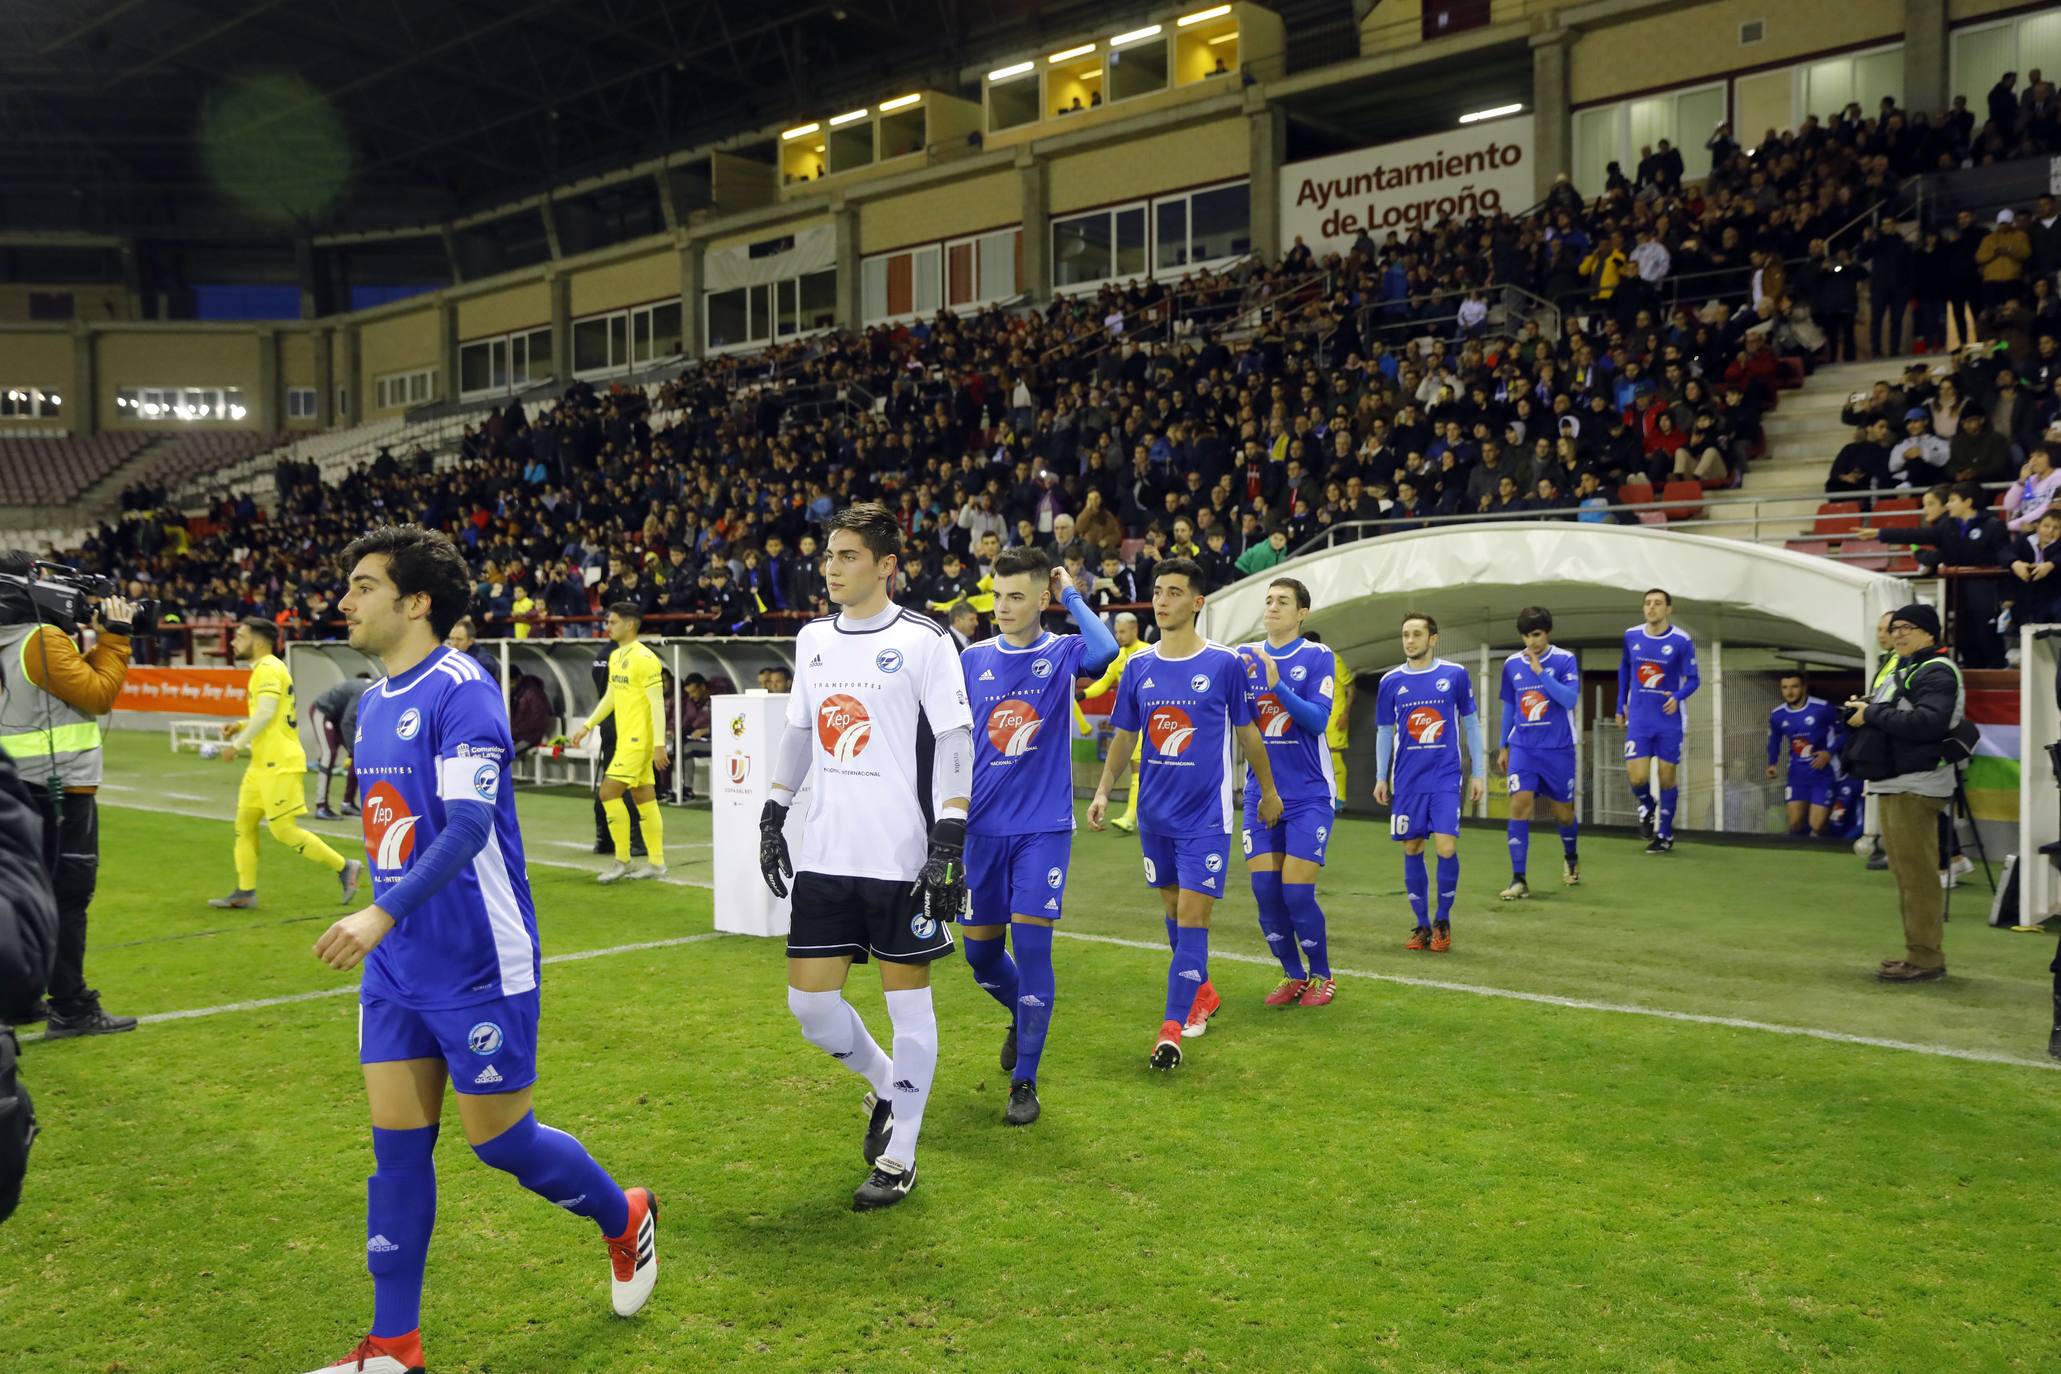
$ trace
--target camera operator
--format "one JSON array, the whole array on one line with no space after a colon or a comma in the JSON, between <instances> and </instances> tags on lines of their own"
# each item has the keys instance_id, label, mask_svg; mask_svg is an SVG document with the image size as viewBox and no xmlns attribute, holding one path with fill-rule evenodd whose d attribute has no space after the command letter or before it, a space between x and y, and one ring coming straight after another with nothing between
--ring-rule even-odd
<instances>
[{"instance_id":1,"label":"camera operator","mask_svg":"<svg viewBox=\"0 0 2061 1374\"><path fill-rule=\"evenodd\" d=\"M49 976L58 937L56 906L41 855L42 824L28 789L5 754L0 754L0 1223L12 1215L19 1201L30 1148L37 1130L32 1101L16 1075L18 1044L8 1024L29 1014Z\"/></svg>"},{"instance_id":2,"label":"camera operator","mask_svg":"<svg viewBox=\"0 0 2061 1374\"><path fill-rule=\"evenodd\" d=\"M73 572L41 566L20 550L0 553L0 720L0 746L15 763L41 817L43 858L57 902L59 932L54 966L48 980L48 1007L30 1010L28 1019L47 1019L47 1039L133 1031L136 1019L107 1014L83 976L88 910L97 883L98 849L97 791L102 775L101 717L111 710L128 670L134 603L108 594L94 606L85 580ZM75 641L80 614L90 614L98 639L93 650L82 652Z\"/></svg>"},{"instance_id":3,"label":"camera operator","mask_svg":"<svg viewBox=\"0 0 2061 1374\"><path fill-rule=\"evenodd\" d=\"M1844 706L1853 732L1843 755L1849 773L1866 781L1868 793L1878 799L1887 864L1897 883L1906 941L1906 956L1882 961L1876 977L1887 984L1940 981L1947 975L1942 947L1945 894L1938 872L1938 823L1955 792L1958 773L1951 751L1965 719L1965 694L1960 671L1949 653L1938 645L1940 618L1932 607L1912 603L1892 612L1887 631L1896 659L1893 669L1879 679L1869 698L1850 698Z\"/></svg>"}]
</instances>

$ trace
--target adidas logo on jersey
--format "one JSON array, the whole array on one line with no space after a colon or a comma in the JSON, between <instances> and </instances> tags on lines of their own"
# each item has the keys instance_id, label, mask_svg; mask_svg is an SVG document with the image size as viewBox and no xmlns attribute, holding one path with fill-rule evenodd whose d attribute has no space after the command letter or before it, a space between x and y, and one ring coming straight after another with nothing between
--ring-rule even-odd
<instances>
[{"instance_id":1,"label":"adidas logo on jersey","mask_svg":"<svg viewBox=\"0 0 2061 1374\"><path fill-rule=\"evenodd\" d=\"M991 681L995 679L991 669L985 669L979 677L978 681Z\"/></svg>"},{"instance_id":2,"label":"adidas logo on jersey","mask_svg":"<svg viewBox=\"0 0 2061 1374\"><path fill-rule=\"evenodd\" d=\"M1153 679L1148 676L1141 685L1141 690L1148 690L1154 688L1155 684Z\"/></svg>"},{"instance_id":3,"label":"adidas logo on jersey","mask_svg":"<svg viewBox=\"0 0 2061 1374\"><path fill-rule=\"evenodd\" d=\"M376 1234L367 1241L367 1252L382 1253L396 1252L401 1248L381 1234Z\"/></svg>"},{"instance_id":4,"label":"adidas logo on jersey","mask_svg":"<svg viewBox=\"0 0 2061 1374\"><path fill-rule=\"evenodd\" d=\"M1051 910L1057 910L1059 905L1056 898L1048 898L1044 908Z\"/></svg>"},{"instance_id":5,"label":"adidas logo on jersey","mask_svg":"<svg viewBox=\"0 0 2061 1374\"><path fill-rule=\"evenodd\" d=\"M1214 888L1216 884L1215 877L1209 877L1204 880L1203 886L1207 888Z\"/></svg>"},{"instance_id":6,"label":"adidas logo on jersey","mask_svg":"<svg viewBox=\"0 0 2061 1374\"><path fill-rule=\"evenodd\" d=\"M822 666L823 661L820 654L813 657L809 666L813 668Z\"/></svg>"},{"instance_id":7,"label":"adidas logo on jersey","mask_svg":"<svg viewBox=\"0 0 2061 1374\"><path fill-rule=\"evenodd\" d=\"M1189 969L1182 969L1177 973L1180 978L1199 983L1202 981L1202 976L1199 970Z\"/></svg>"},{"instance_id":8,"label":"adidas logo on jersey","mask_svg":"<svg viewBox=\"0 0 2061 1374\"><path fill-rule=\"evenodd\" d=\"M472 1080L474 1085L500 1084L504 1079L495 1069L493 1065L489 1064Z\"/></svg>"}]
</instances>

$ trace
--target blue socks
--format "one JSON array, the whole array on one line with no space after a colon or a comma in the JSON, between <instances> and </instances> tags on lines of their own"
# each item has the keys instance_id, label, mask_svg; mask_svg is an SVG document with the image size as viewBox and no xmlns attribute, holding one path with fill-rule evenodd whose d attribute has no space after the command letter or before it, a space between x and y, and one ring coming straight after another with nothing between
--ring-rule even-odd
<instances>
[{"instance_id":1,"label":"blue socks","mask_svg":"<svg viewBox=\"0 0 2061 1374\"><path fill-rule=\"evenodd\" d=\"M1571 821L1558 829L1563 848L1564 857L1570 862L1578 860L1577 845L1578 821Z\"/></svg>"},{"instance_id":2,"label":"blue socks","mask_svg":"<svg viewBox=\"0 0 2061 1374\"><path fill-rule=\"evenodd\" d=\"M980 986L1013 1015L1017 1009L1019 992L1019 968L1011 959L1005 938L976 939L968 935L962 940L966 962ZM1022 943L1019 938L1018 947L1021 952Z\"/></svg>"},{"instance_id":3,"label":"blue socks","mask_svg":"<svg viewBox=\"0 0 2061 1374\"><path fill-rule=\"evenodd\" d=\"M1663 788L1661 792L1656 827L1656 836L1660 838L1671 838L1678 800L1679 788Z\"/></svg>"},{"instance_id":4,"label":"blue socks","mask_svg":"<svg viewBox=\"0 0 2061 1374\"><path fill-rule=\"evenodd\" d=\"M1209 934L1206 927L1178 927L1175 950L1170 961L1165 1016L1166 1020L1185 1023L1192 1008L1197 993L1207 979L1208 945ZM1019 1053L1022 1038L1019 1032Z\"/></svg>"},{"instance_id":5,"label":"blue socks","mask_svg":"<svg viewBox=\"0 0 2061 1374\"><path fill-rule=\"evenodd\" d=\"M1654 808L1650 782L1645 785L1632 784L1632 793L1638 815L1642 825Z\"/></svg>"},{"instance_id":6,"label":"blue socks","mask_svg":"<svg viewBox=\"0 0 2061 1374\"><path fill-rule=\"evenodd\" d=\"M513 1175L522 1186L559 1206L595 1221L607 1237L620 1236L628 1227L627 1200L621 1188L574 1137L538 1123L533 1112L491 1140L473 1147L477 1156L488 1165Z\"/></svg>"},{"instance_id":7,"label":"blue socks","mask_svg":"<svg viewBox=\"0 0 2061 1374\"><path fill-rule=\"evenodd\" d=\"M1513 879L1523 879L1526 875L1531 821L1512 819L1507 822L1508 841Z\"/></svg>"},{"instance_id":8,"label":"blue socks","mask_svg":"<svg viewBox=\"0 0 2061 1374\"><path fill-rule=\"evenodd\" d=\"M1258 921L1269 950L1278 960L1285 976L1293 980L1305 977L1301 958L1298 953L1295 926L1285 898L1281 873L1274 871L1253 871L1249 876L1258 909Z\"/></svg>"},{"instance_id":9,"label":"blue socks","mask_svg":"<svg viewBox=\"0 0 2061 1374\"><path fill-rule=\"evenodd\" d=\"M436 1186L433 1153L440 1127L433 1125L417 1129L393 1130L372 1128L376 1170L367 1182L367 1267L373 1280L375 1295L371 1335L384 1338L403 1336L419 1328L425 1264L435 1218Z\"/></svg>"},{"instance_id":10,"label":"blue socks","mask_svg":"<svg viewBox=\"0 0 2061 1374\"><path fill-rule=\"evenodd\" d=\"M1288 917L1296 942L1307 957L1310 977L1330 978L1325 918L1317 900L1315 884L1280 884L1279 889L1283 896Z\"/></svg>"},{"instance_id":11,"label":"blue socks","mask_svg":"<svg viewBox=\"0 0 2061 1374\"><path fill-rule=\"evenodd\" d=\"M1429 885L1425 857L1421 852L1417 854L1405 854L1403 860L1404 876L1407 895L1417 925L1421 927L1429 925L1427 901Z\"/></svg>"},{"instance_id":12,"label":"blue socks","mask_svg":"<svg viewBox=\"0 0 2061 1374\"><path fill-rule=\"evenodd\" d=\"M1459 873L1459 858L1456 854L1449 857L1440 855L1437 860L1437 878L1438 886L1436 912L1436 922L1449 923L1451 908L1456 895Z\"/></svg>"},{"instance_id":13,"label":"blue socks","mask_svg":"<svg viewBox=\"0 0 2061 1374\"><path fill-rule=\"evenodd\" d=\"M1009 929L1015 947L1018 994L1014 1002L1017 1037L1017 1063L1011 1079L1036 1082L1037 1072L1049 1026L1056 987L1052 960L1053 928L1025 923L1013 923Z\"/></svg>"},{"instance_id":14,"label":"blue socks","mask_svg":"<svg viewBox=\"0 0 2061 1374\"><path fill-rule=\"evenodd\" d=\"M1170 950L1178 949L1178 924L1175 917L1169 915L1164 918L1167 940Z\"/></svg>"}]
</instances>

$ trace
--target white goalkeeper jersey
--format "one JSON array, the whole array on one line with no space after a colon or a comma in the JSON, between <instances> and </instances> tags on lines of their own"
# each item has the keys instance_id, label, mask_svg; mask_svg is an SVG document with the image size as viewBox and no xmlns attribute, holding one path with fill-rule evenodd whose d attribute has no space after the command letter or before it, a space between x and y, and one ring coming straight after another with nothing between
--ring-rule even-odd
<instances>
[{"instance_id":1,"label":"white goalkeeper jersey","mask_svg":"<svg viewBox=\"0 0 2061 1374\"><path fill-rule=\"evenodd\" d=\"M945 628L919 614L894 606L871 620L851 620L841 613L812 620L797 634L794 682L787 709L787 724L812 731L812 795L794 868L827 875L913 881L925 860L936 800L932 797L934 737L972 724L958 655Z\"/></svg>"}]
</instances>

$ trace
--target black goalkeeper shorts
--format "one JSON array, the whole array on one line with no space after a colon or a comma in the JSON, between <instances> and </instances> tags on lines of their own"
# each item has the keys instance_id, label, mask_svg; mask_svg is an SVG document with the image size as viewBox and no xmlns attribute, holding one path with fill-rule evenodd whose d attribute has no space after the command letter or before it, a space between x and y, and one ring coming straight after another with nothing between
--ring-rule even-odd
<instances>
[{"instance_id":1,"label":"black goalkeeper shorts","mask_svg":"<svg viewBox=\"0 0 2061 1374\"><path fill-rule=\"evenodd\" d=\"M791 890L791 923L787 951L790 958L834 958L850 956L857 964L876 958L886 962L923 964L952 954L955 945L949 924L928 920L910 882L800 872L795 875Z\"/></svg>"}]
</instances>

